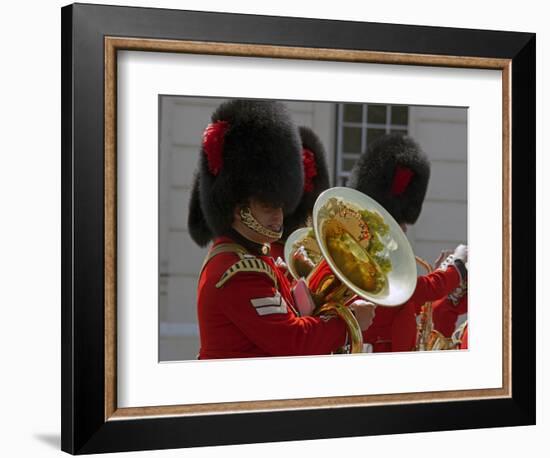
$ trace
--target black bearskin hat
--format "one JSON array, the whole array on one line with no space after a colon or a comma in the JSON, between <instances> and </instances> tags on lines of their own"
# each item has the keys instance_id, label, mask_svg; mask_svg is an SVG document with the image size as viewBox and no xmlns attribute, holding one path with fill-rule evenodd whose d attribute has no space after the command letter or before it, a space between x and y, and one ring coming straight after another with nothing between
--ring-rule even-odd
<instances>
[{"instance_id":1,"label":"black bearskin hat","mask_svg":"<svg viewBox=\"0 0 550 458\"><path fill-rule=\"evenodd\" d=\"M284 218L284 226L283 241L293 232L297 229L306 225L307 219L311 214L315 202L320 193L329 188L329 174L325 157L325 150L322 143L313 130L302 125L299 130L302 146L302 156L304 171L304 185L302 197L295 211Z\"/></svg>"},{"instance_id":2,"label":"black bearskin hat","mask_svg":"<svg viewBox=\"0 0 550 458\"><path fill-rule=\"evenodd\" d=\"M188 215L188 226L191 237L199 246L204 247L212 240L212 233L205 220L201 207L199 190L200 186L199 181L199 174L195 172L189 204Z\"/></svg>"},{"instance_id":3,"label":"black bearskin hat","mask_svg":"<svg viewBox=\"0 0 550 458\"><path fill-rule=\"evenodd\" d=\"M417 143L411 137L398 134L387 134L375 140L369 147L366 153L361 156L352 169L348 186L370 196L383 206L394 218L400 224L413 224L418 220L426 193L430 174L430 162Z\"/></svg>"},{"instance_id":4,"label":"black bearskin hat","mask_svg":"<svg viewBox=\"0 0 550 458\"><path fill-rule=\"evenodd\" d=\"M194 181L189 206L188 224L191 237L199 246L205 246L212 238L223 234L232 226L235 207L246 203L253 197L265 203L282 207L286 215L294 210L302 194L304 179L302 167L302 152L298 130L284 105L275 101L232 100L222 104L214 111L210 123L204 131L199 161L199 169Z\"/></svg>"}]
</instances>

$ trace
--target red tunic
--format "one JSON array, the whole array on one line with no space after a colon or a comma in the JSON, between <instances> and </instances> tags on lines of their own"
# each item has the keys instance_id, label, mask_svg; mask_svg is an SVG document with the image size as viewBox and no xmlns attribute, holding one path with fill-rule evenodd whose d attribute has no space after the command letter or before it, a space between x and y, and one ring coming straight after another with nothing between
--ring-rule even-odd
<instances>
[{"instance_id":1,"label":"red tunic","mask_svg":"<svg viewBox=\"0 0 550 458\"><path fill-rule=\"evenodd\" d=\"M467 324L462 335L461 343L459 347L461 349L468 349L468 329Z\"/></svg>"},{"instance_id":2,"label":"red tunic","mask_svg":"<svg viewBox=\"0 0 550 458\"><path fill-rule=\"evenodd\" d=\"M284 250L284 242L280 241L276 241L276 242L271 243L270 247L271 247L270 253L271 257L275 260L279 257L284 261L285 261Z\"/></svg>"},{"instance_id":3,"label":"red tunic","mask_svg":"<svg viewBox=\"0 0 550 458\"><path fill-rule=\"evenodd\" d=\"M467 294L461 297L456 305L447 297L445 297L437 301L432 303L434 328L447 337L451 337L456 328L456 323L459 316L467 312L468 308L468 297Z\"/></svg>"},{"instance_id":4,"label":"red tunic","mask_svg":"<svg viewBox=\"0 0 550 458\"><path fill-rule=\"evenodd\" d=\"M363 334L364 342L372 344L374 352L387 352L410 351L414 349L417 331L416 316L425 302L437 300L452 292L460 283L460 276L455 267L451 266L445 271L435 271L429 274L418 277L416 287L412 296L405 304L394 307L377 306L375 316L372 324Z\"/></svg>"},{"instance_id":5,"label":"red tunic","mask_svg":"<svg viewBox=\"0 0 550 458\"><path fill-rule=\"evenodd\" d=\"M297 317L288 281L275 265L273 259L268 256L256 256L270 266L276 276L277 286L268 274L260 272L238 272L220 287L216 287L223 274L240 259L236 253L221 253L211 259L204 268L200 277L198 287L198 317L200 336L200 346L199 359L329 354L345 344L347 331L345 323L337 317L328 319L316 317ZM219 237L214 242L213 246L223 243L235 243L230 237Z\"/></svg>"}]
</instances>

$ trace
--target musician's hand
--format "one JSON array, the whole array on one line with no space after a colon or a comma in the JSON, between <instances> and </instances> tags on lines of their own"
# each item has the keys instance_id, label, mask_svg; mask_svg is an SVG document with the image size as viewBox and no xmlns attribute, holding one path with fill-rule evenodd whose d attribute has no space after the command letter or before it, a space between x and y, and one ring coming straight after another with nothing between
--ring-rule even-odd
<instances>
[{"instance_id":1,"label":"musician's hand","mask_svg":"<svg viewBox=\"0 0 550 458\"><path fill-rule=\"evenodd\" d=\"M375 315L375 309L376 305L371 302L366 301L361 299L358 299L350 304L350 308L353 312L357 320L362 331L365 331L372 323L374 319Z\"/></svg>"},{"instance_id":2,"label":"musician's hand","mask_svg":"<svg viewBox=\"0 0 550 458\"><path fill-rule=\"evenodd\" d=\"M456 247L456 248L453 254L455 259L459 259L460 260L465 264L467 263L468 259L468 249L467 245L461 244Z\"/></svg>"},{"instance_id":3,"label":"musician's hand","mask_svg":"<svg viewBox=\"0 0 550 458\"><path fill-rule=\"evenodd\" d=\"M281 257L279 257L275 260L275 264L279 270L286 274L287 270L288 272L288 267Z\"/></svg>"},{"instance_id":4,"label":"musician's hand","mask_svg":"<svg viewBox=\"0 0 550 458\"><path fill-rule=\"evenodd\" d=\"M451 265L454 265L459 271L461 276L461 280L463 283L466 279L467 273L468 249L467 245L461 244L455 248L453 253L446 257L446 259L438 265L436 269L444 271Z\"/></svg>"}]
</instances>

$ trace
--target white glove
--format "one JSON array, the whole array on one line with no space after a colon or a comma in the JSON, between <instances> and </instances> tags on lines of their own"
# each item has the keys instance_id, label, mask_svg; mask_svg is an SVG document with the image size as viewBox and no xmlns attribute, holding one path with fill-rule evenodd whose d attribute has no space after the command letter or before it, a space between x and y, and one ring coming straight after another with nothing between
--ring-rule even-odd
<instances>
[{"instance_id":1,"label":"white glove","mask_svg":"<svg viewBox=\"0 0 550 458\"><path fill-rule=\"evenodd\" d=\"M461 261L465 269L468 259L468 249L467 245L461 244L455 248L454 252L446 257L446 259L437 266L437 270L441 270L445 271L450 265L455 265L457 261ZM442 250L442 254L444 253Z\"/></svg>"},{"instance_id":2,"label":"white glove","mask_svg":"<svg viewBox=\"0 0 550 458\"><path fill-rule=\"evenodd\" d=\"M281 257L278 257L275 261L275 265L281 270L286 273L288 271L288 267L287 265Z\"/></svg>"},{"instance_id":3,"label":"white glove","mask_svg":"<svg viewBox=\"0 0 550 458\"><path fill-rule=\"evenodd\" d=\"M362 331L365 331L372 323L374 319L375 315L375 310L376 306L374 303L365 301L366 300L358 299L353 301L349 306L355 316Z\"/></svg>"},{"instance_id":4,"label":"white glove","mask_svg":"<svg viewBox=\"0 0 550 458\"><path fill-rule=\"evenodd\" d=\"M467 266L466 264L468 260L468 245L460 244L454 250L453 254L451 254L439 265L438 270L446 270L451 264L455 267L460 276L460 285L448 296L454 305L457 305L461 297L465 295L467 291Z\"/></svg>"},{"instance_id":5,"label":"white glove","mask_svg":"<svg viewBox=\"0 0 550 458\"><path fill-rule=\"evenodd\" d=\"M468 259L468 249L467 245L461 244L455 248L454 254L453 252L454 259L459 259L465 264L467 263Z\"/></svg>"},{"instance_id":6,"label":"white glove","mask_svg":"<svg viewBox=\"0 0 550 458\"><path fill-rule=\"evenodd\" d=\"M300 278L293 287L291 291L297 308L301 316L311 316L315 308L315 304L308 288L304 279Z\"/></svg>"}]
</instances>

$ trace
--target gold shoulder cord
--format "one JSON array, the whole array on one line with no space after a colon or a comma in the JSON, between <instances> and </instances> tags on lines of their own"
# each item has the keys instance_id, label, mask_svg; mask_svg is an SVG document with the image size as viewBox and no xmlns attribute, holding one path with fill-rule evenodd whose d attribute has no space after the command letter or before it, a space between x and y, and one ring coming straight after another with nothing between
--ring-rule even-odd
<instances>
[{"instance_id":1,"label":"gold shoulder cord","mask_svg":"<svg viewBox=\"0 0 550 458\"><path fill-rule=\"evenodd\" d=\"M246 249L241 246L237 244L228 243L224 243L218 245L209 251L201 267L199 274L199 279L202 273L202 272L210 260L216 256L220 254L230 252L234 253L238 255L240 259L243 259L246 254L248 253Z\"/></svg>"},{"instance_id":2,"label":"gold shoulder cord","mask_svg":"<svg viewBox=\"0 0 550 458\"><path fill-rule=\"evenodd\" d=\"M247 252L248 251L241 246L236 244L225 243L216 246L209 252L201 268L199 275L200 276L205 267L211 259L220 254L231 252L237 254L240 259L225 271L216 285L216 288L220 288L231 278L239 272L251 272L262 273L268 275L276 287L278 283L275 272L272 269L267 263L262 260L255 257Z\"/></svg>"},{"instance_id":3,"label":"gold shoulder cord","mask_svg":"<svg viewBox=\"0 0 550 458\"><path fill-rule=\"evenodd\" d=\"M277 288L277 279L275 274L269 265L262 260L253 257L242 259L234 264L228 269L224 273L216 285L216 288L220 288L231 278L239 272L252 272L263 273L269 276Z\"/></svg>"}]
</instances>

